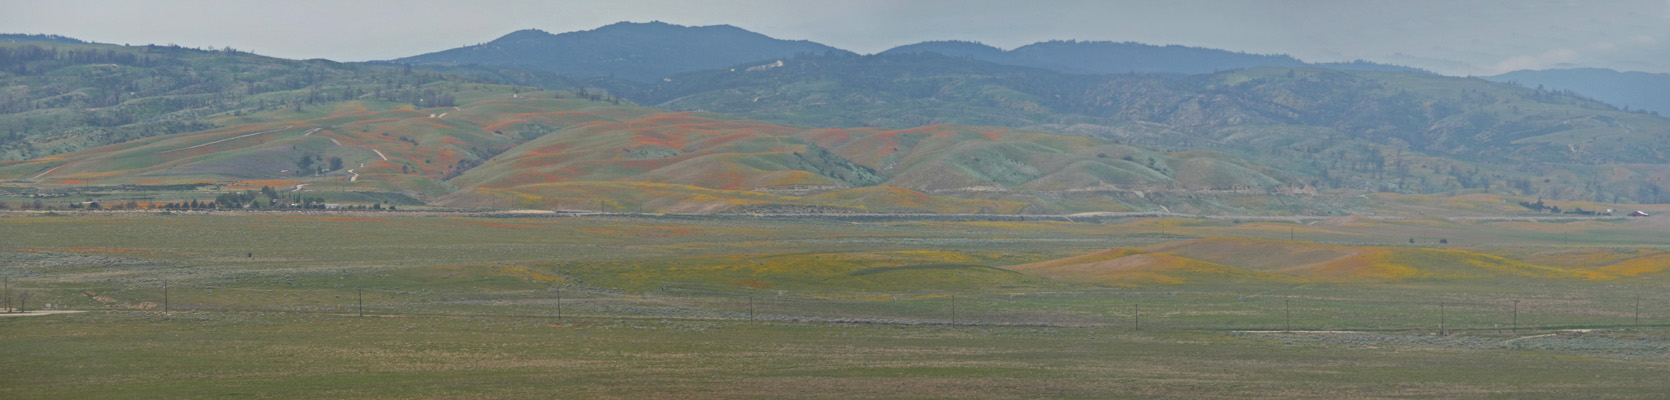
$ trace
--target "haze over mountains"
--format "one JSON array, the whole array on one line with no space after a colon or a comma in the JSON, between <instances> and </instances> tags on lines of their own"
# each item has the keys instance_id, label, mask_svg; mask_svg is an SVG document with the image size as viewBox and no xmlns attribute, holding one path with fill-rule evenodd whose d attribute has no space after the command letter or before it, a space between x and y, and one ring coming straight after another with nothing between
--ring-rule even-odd
<instances>
[{"instance_id":1,"label":"haze over mountains","mask_svg":"<svg viewBox=\"0 0 1670 400\"><path fill-rule=\"evenodd\" d=\"M682 73L725 68L744 63L807 55L848 55L852 52L804 40L779 40L729 25L689 27L656 22L642 23L621 22L592 30L553 34L535 30L515 31L492 42L392 60L397 63L495 66L552 72L576 78L616 77L643 82L655 81ZM1309 63L1287 55L1246 53L1207 48L1122 42L1061 40L1041 42L1006 50L974 42L948 40L902 45L876 54L883 55L930 53L969 58L998 64L1040 68L1074 74L1158 73L1201 74L1256 67L1313 67L1345 70L1426 72L1416 68L1360 60L1351 62ZM1586 70L1587 77L1574 76L1577 72L1531 74L1528 70L1486 78L1497 81L1517 81L1533 87L1542 84L1557 90L1570 90L1614 105L1670 113L1659 94L1668 79L1662 74L1629 73L1595 76L1609 70Z\"/></svg>"},{"instance_id":2,"label":"haze over mountains","mask_svg":"<svg viewBox=\"0 0 1670 400\"><path fill-rule=\"evenodd\" d=\"M1511 72L1485 78L1493 81L1513 83L1528 87L1542 86L1556 90L1568 90L1615 105L1632 109L1652 111L1661 114L1670 114L1670 74L1635 72L1621 72L1608 69L1588 68L1571 69L1528 70Z\"/></svg>"},{"instance_id":3,"label":"haze over mountains","mask_svg":"<svg viewBox=\"0 0 1670 400\"><path fill-rule=\"evenodd\" d=\"M1539 89L1365 62L1311 64L1287 56L1129 43L1052 41L1005 50L968 42L926 42L865 56L807 41L779 40L731 26L687 27L658 23L619 23L584 32L519 31L488 43L378 63L283 60L234 51L86 44L51 36L28 43L0 43L0 135L0 178L35 184L183 184L195 182L267 181L313 188L392 193L439 205L699 212L747 211L1021 213L1165 210L1320 214L1354 212L1340 197L1347 193L1484 194L1621 203L1670 202L1670 119L1590 99L1577 78ZM1546 77L1518 75L1521 86Z\"/></svg>"},{"instance_id":4,"label":"haze over mountains","mask_svg":"<svg viewBox=\"0 0 1670 400\"><path fill-rule=\"evenodd\" d=\"M1033 67L1078 74L1159 73L1200 74L1254 67L1319 67L1355 70L1376 70L1420 72L1415 68L1378 64L1362 61L1347 63L1307 63L1285 55L1263 55L1175 45L1159 46L1130 42L1103 42L1055 41L1035 43L1008 51L972 42L950 41L934 41L896 47L878 54L901 54L934 53L957 57L966 57L999 64Z\"/></svg>"},{"instance_id":5,"label":"haze over mountains","mask_svg":"<svg viewBox=\"0 0 1670 400\"><path fill-rule=\"evenodd\" d=\"M616 77L640 81L656 81L676 74L729 67L740 63L808 55L852 55L856 53L808 41L779 40L729 25L689 27L657 22L641 23L621 22L592 30L553 34L537 30L519 30L487 43L392 60L397 63L501 66L554 72L578 78ZM1144 73L1197 74L1260 66L1291 67L1318 66L1343 69L1419 71L1411 68L1362 62L1310 64L1285 55L1263 55L1185 46L1159 46L1136 43L1058 41L1042 42L1007 51L977 43L954 41L934 41L896 47L878 54L936 53L956 57L966 57L999 64L1042 68L1075 74Z\"/></svg>"}]
</instances>

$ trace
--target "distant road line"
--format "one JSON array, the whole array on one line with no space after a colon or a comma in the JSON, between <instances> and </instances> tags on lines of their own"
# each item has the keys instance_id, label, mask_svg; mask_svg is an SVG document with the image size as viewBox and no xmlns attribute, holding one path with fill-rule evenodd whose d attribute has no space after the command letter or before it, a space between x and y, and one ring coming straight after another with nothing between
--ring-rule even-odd
<instances>
[{"instance_id":1,"label":"distant road line","mask_svg":"<svg viewBox=\"0 0 1670 400\"><path fill-rule=\"evenodd\" d=\"M387 157L377 149L369 149L378 155L383 161L389 161L389 158Z\"/></svg>"},{"instance_id":2,"label":"distant road line","mask_svg":"<svg viewBox=\"0 0 1670 400\"><path fill-rule=\"evenodd\" d=\"M266 131L258 132L240 136L205 143L194 146L160 152L158 154L166 153L197 148L228 141L262 134L269 133L291 128L291 126L284 126L286 127Z\"/></svg>"},{"instance_id":3,"label":"distant road line","mask_svg":"<svg viewBox=\"0 0 1670 400\"><path fill-rule=\"evenodd\" d=\"M340 146L342 145L337 139L333 138L331 139L330 139L335 145Z\"/></svg>"},{"instance_id":4,"label":"distant road line","mask_svg":"<svg viewBox=\"0 0 1670 400\"><path fill-rule=\"evenodd\" d=\"M304 132L303 137L308 136L314 133L319 131L323 128L315 128Z\"/></svg>"},{"instance_id":5,"label":"distant road line","mask_svg":"<svg viewBox=\"0 0 1670 400\"><path fill-rule=\"evenodd\" d=\"M38 179L47 174L69 165L69 163L67 163L50 169L36 175L30 179Z\"/></svg>"}]
</instances>

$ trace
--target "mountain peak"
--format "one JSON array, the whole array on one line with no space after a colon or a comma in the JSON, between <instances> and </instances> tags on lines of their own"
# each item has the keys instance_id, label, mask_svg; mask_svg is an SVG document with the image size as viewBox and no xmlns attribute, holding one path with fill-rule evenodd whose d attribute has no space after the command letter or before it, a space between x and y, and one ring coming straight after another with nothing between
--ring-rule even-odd
<instances>
[{"instance_id":1,"label":"mountain peak","mask_svg":"<svg viewBox=\"0 0 1670 400\"><path fill-rule=\"evenodd\" d=\"M534 29L520 30L483 45L471 46L394 60L403 63L428 63L461 65L476 64L540 70L582 78L611 76L640 81L653 81L680 73L721 68L746 63L787 58L800 54L851 53L846 51L808 41L781 40L729 25L690 27L657 21L643 22L622 21L591 30L552 34Z\"/></svg>"},{"instance_id":2,"label":"mountain peak","mask_svg":"<svg viewBox=\"0 0 1670 400\"><path fill-rule=\"evenodd\" d=\"M501 36L493 42L527 40L536 40L553 36L555 36L545 31L537 29L523 29Z\"/></svg>"},{"instance_id":3,"label":"mountain peak","mask_svg":"<svg viewBox=\"0 0 1670 400\"><path fill-rule=\"evenodd\" d=\"M878 54L893 54L936 53L943 55L957 57L971 57L984 60L1001 56L1005 51L995 47L972 41L947 40L931 41L896 47Z\"/></svg>"},{"instance_id":4,"label":"mountain peak","mask_svg":"<svg viewBox=\"0 0 1670 400\"><path fill-rule=\"evenodd\" d=\"M600 31L620 29L647 28L690 28L685 26L667 23L658 20L656 21L642 22L622 21L602 26L591 31Z\"/></svg>"}]
</instances>

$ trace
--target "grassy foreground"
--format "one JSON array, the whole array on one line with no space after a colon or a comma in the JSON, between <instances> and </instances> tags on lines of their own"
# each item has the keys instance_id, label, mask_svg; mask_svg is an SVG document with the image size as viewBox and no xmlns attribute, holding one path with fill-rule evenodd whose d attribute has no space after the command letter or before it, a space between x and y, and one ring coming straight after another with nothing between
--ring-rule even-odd
<instances>
[{"instance_id":1,"label":"grassy foreground","mask_svg":"<svg viewBox=\"0 0 1670 400\"><path fill-rule=\"evenodd\" d=\"M1353 343L1309 340L1300 336L1186 332L1145 333L1096 329L899 327L895 326L668 321L565 321L511 318L395 318L198 312L162 317L154 313L94 312L39 318L8 318L0 322L0 365L6 365L0 398L192 397L425 398L778 398L782 397L1011 398L1024 397L1347 398L1459 397L1472 398L1646 398L1664 394L1663 373L1670 365L1665 357L1549 349L1478 348L1470 336L1414 342ZM1596 336L1588 341L1647 343L1669 332L1661 330Z\"/></svg>"}]
</instances>

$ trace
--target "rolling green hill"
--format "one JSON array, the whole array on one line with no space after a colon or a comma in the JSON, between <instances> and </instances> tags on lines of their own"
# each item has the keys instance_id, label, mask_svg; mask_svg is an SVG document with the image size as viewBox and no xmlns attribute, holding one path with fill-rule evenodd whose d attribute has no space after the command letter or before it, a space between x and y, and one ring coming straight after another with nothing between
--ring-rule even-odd
<instances>
[{"instance_id":1,"label":"rolling green hill","mask_svg":"<svg viewBox=\"0 0 1670 400\"><path fill-rule=\"evenodd\" d=\"M1305 191L1303 181L1219 153L1165 153L1090 137L960 125L937 125L905 130L795 128L706 113L677 113L580 97L571 92L534 92L500 85L465 85L455 91L459 106L422 108L359 100L272 110L218 120L224 128L141 139L64 154L0 164L0 177L39 186L218 184L254 188L268 186L295 191L365 191L398 193L442 205L474 207L525 207L638 212L832 212L1029 213L1153 210L1182 205L1184 210L1263 211L1212 200L1210 195L1149 198L1157 193L1243 193L1262 196L1279 191L1293 195Z\"/></svg>"},{"instance_id":2,"label":"rolling green hill","mask_svg":"<svg viewBox=\"0 0 1670 400\"><path fill-rule=\"evenodd\" d=\"M460 68L456 73L417 71L398 65L346 64L323 60L291 60L266 57L233 50L202 50L165 46L124 46L51 42L0 43L0 160L19 160L58 154L108 144L219 127L221 119L236 119L284 108L299 110L344 101L359 101L373 108L387 108L402 104L423 107L451 106L466 83L521 80L549 87L563 87L562 79L534 74Z\"/></svg>"},{"instance_id":3,"label":"rolling green hill","mask_svg":"<svg viewBox=\"0 0 1670 400\"><path fill-rule=\"evenodd\" d=\"M484 128L499 115L490 102L466 111L460 107L420 107L375 100L353 100L273 109L214 120L223 128L145 138L68 153L0 164L0 175L40 185L121 184L164 185L207 182L271 186L309 185L316 189L395 191L421 197L444 194L454 190L443 179L529 138L526 132L497 132ZM523 95L560 96L557 92L522 93L522 88L493 85L471 85L444 89L466 104ZM575 99L578 106L606 103Z\"/></svg>"},{"instance_id":4,"label":"rolling green hill","mask_svg":"<svg viewBox=\"0 0 1670 400\"><path fill-rule=\"evenodd\" d=\"M1257 68L1203 75L1076 75L932 54L808 57L787 60L781 67L748 69L749 65L677 76L665 82L645 85L616 81L602 83L625 97L663 108L723 112L784 124L823 127L872 126L902 128L945 123L1005 126L1095 136L1174 151L1213 150L1307 177L1317 187L1412 193L1441 193L1478 190L1572 200L1663 202L1667 157L1670 119L1628 112L1583 97L1484 81L1419 73L1298 68Z\"/></svg>"}]
</instances>

